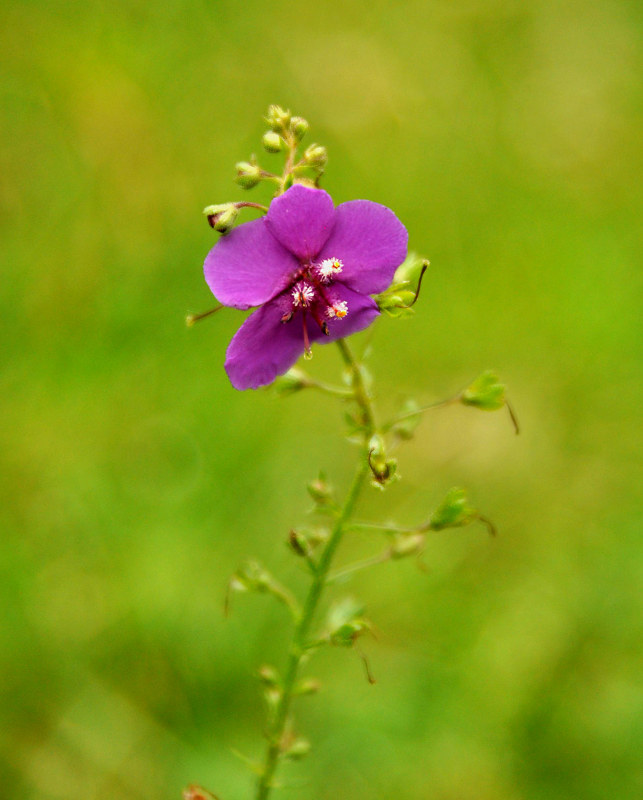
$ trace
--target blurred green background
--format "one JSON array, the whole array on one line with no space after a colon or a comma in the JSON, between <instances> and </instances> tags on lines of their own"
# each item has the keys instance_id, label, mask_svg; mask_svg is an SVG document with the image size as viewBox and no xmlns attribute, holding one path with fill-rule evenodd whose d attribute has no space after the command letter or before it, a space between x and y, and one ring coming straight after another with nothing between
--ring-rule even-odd
<instances>
[{"instance_id":1,"label":"blurred green background","mask_svg":"<svg viewBox=\"0 0 643 800\"><path fill-rule=\"evenodd\" d=\"M588 800L643 797L641 405L641 280L643 7L638 0L430 0L396 4L374 0L89 2L8 0L2 7L0 177L2 277L0 410L0 796L33 800L170 800L193 780L229 799L250 797L251 777L231 749L258 757L263 709L253 672L261 662L281 664L290 628L284 610L261 598L239 597L230 620L222 619L222 598L229 573L252 554L300 590L304 575L283 544L290 526L306 523L306 483L322 467L338 487L346 486L357 453L343 438L342 406L319 395L278 399L269 391L236 393L222 370L225 348L243 315L231 310L186 330L183 316L213 304L200 265L216 238L200 214L206 204L244 198L268 201L263 187L246 196L232 182L234 163L258 151L266 105L277 102L306 117L331 156L324 184L338 203L362 196L391 206L409 228L411 247L432 261L414 319L377 322L370 365L384 413L411 395L423 404L449 395L490 366L506 380L524 432L516 439L507 416L457 408L432 411L399 455L402 480L383 496L372 490L361 503L360 517L421 521L451 485L464 485L500 531L493 540L479 527L434 536L426 552L427 574L405 561L366 572L342 588L366 602L379 637L364 644L378 683L369 687L355 653L322 652L308 670L324 682L323 692L298 704L298 727L315 745L310 759L285 771L283 798L397 798L401 800ZM335 347L317 348L310 370L330 378L340 371ZM380 542L357 534L341 550L342 560L378 551Z\"/></svg>"}]
</instances>

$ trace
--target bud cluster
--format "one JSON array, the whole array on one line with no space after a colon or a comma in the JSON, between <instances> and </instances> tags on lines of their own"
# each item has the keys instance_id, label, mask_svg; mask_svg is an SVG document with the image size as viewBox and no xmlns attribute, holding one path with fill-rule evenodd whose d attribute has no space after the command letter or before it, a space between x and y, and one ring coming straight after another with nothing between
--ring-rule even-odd
<instances>
[{"instance_id":1,"label":"bud cluster","mask_svg":"<svg viewBox=\"0 0 643 800\"><path fill-rule=\"evenodd\" d=\"M277 105L270 105L265 119L270 129L262 135L262 148L269 154L285 153L285 166L281 176L260 167L254 155L249 161L239 162L236 166L237 173L236 182L244 189L250 189L265 180L277 183L280 194L297 180L317 185L328 159L326 148L318 144L312 144L306 148L301 157L296 158L299 145L309 129L309 123L303 117L297 116Z\"/></svg>"}]
</instances>

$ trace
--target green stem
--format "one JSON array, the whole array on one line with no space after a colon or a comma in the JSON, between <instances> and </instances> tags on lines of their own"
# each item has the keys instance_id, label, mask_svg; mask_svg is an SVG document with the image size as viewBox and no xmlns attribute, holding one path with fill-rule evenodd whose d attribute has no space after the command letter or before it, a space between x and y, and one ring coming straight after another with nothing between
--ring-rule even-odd
<instances>
[{"instance_id":1,"label":"green stem","mask_svg":"<svg viewBox=\"0 0 643 800\"><path fill-rule=\"evenodd\" d=\"M272 788L272 783L282 750L294 689L302 659L306 652L309 632L325 585L334 554L340 542L348 520L351 515L368 471L367 461L365 457L355 476L339 516L336 521L329 539L322 553L298 623L294 631L286 674L284 680L281 697L276 713L274 725L271 732L263 770L257 786L257 800L266 800Z\"/></svg>"},{"instance_id":2,"label":"green stem","mask_svg":"<svg viewBox=\"0 0 643 800\"><path fill-rule=\"evenodd\" d=\"M377 430L372 404L364 382L360 365L354 357L345 339L339 339L337 343L344 361L347 366L351 371L354 394L355 399L362 411L363 415L363 420L366 431L366 443Z\"/></svg>"},{"instance_id":3,"label":"green stem","mask_svg":"<svg viewBox=\"0 0 643 800\"><path fill-rule=\"evenodd\" d=\"M284 741L287 728L290 708L301 662L310 644L308 637L323 590L326 585L333 557L339 545L369 471L368 444L376 429L372 405L364 384L360 367L345 341L341 338L338 343L344 362L352 371L354 398L362 411L364 424L364 449L359 466L340 512L336 519L330 536L314 569L313 580L304 603L301 615L294 631L281 696L269 736L269 742L262 772L258 782L256 800L267 800L273 785L273 779L281 756L284 751Z\"/></svg>"}]
</instances>

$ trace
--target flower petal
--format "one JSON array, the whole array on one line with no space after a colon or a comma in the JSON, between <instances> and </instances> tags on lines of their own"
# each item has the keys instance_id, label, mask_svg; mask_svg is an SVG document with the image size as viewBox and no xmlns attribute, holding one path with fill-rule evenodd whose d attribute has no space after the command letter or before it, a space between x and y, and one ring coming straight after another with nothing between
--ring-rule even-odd
<instances>
[{"instance_id":1,"label":"flower petal","mask_svg":"<svg viewBox=\"0 0 643 800\"><path fill-rule=\"evenodd\" d=\"M335 216L335 211L332 199L328 193L322 190L295 184L283 194L272 201L266 219L267 226L279 242L302 261L313 260L332 232Z\"/></svg>"},{"instance_id":2,"label":"flower petal","mask_svg":"<svg viewBox=\"0 0 643 800\"><path fill-rule=\"evenodd\" d=\"M281 323L283 310L279 302L275 300L264 305L252 313L239 329L229 344L226 355L225 368L232 384L237 390L254 389L272 382L276 377L289 369L304 351L304 343L301 319L299 315L288 323Z\"/></svg>"},{"instance_id":3,"label":"flower petal","mask_svg":"<svg viewBox=\"0 0 643 800\"><path fill-rule=\"evenodd\" d=\"M310 337L322 343L334 341L362 330L369 326L380 313L376 304L372 298L367 295L361 294L352 290L338 281L334 283L328 291L328 299L332 302L342 301L346 303L348 313L344 318L340 319L335 318L327 320L330 335L326 336L319 332L319 336Z\"/></svg>"},{"instance_id":4,"label":"flower petal","mask_svg":"<svg viewBox=\"0 0 643 800\"><path fill-rule=\"evenodd\" d=\"M206 282L217 299L224 305L244 309L264 303L283 290L290 280L292 275L299 267L299 262L277 241L268 228L265 219L258 219L239 226L221 238L205 259L204 270Z\"/></svg>"},{"instance_id":5,"label":"flower petal","mask_svg":"<svg viewBox=\"0 0 643 800\"><path fill-rule=\"evenodd\" d=\"M390 285L396 268L404 261L407 252L408 234L404 226L389 208L367 200L354 200L339 205L335 210L335 227L318 256L318 261L328 258L337 258L344 262L340 280L356 291L368 294L380 293Z\"/></svg>"},{"instance_id":6,"label":"flower petal","mask_svg":"<svg viewBox=\"0 0 643 800\"><path fill-rule=\"evenodd\" d=\"M252 312L230 342L226 355L225 368L232 384L237 390L254 389L268 384L291 367L304 352L303 314L299 310L289 322L281 322L284 308L281 298L276 298ZM308 314L305 319L310 343L328 343L362 330L367 327L379 314L376 304L370 297L355 292L336 281L329 292L329 301L334 302L345 302L348 310L347 316L342 319L327 319L329 335L323 334L317 322Z\"/></svg>"}]
</instances>

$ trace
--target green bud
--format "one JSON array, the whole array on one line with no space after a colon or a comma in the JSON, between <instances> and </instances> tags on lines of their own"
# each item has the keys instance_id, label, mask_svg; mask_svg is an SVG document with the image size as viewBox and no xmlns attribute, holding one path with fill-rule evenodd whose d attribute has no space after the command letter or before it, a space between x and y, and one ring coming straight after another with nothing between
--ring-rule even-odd
<instances>
[{"instance_id":1,"label":"green bud","mask_svg":"<svg viewBox=\"0 0 643 800\"><path fill-rule=\"evenodd\" d=\"M392 559L398 559L413 555L419 554L423 550L425 542L425 535L421 533L414 533L410 534L400 534L396 535L390 549Z\"/></svg>"},{"instance_id":2,"label":"green bud","mask_svg":"<svg viewBox=\"0 0 643 800\"><path fill-rule=\"evenodd\" d=\"M321 686L320 681L310 678L308 679L303 679L296 684L293 690L293 694L300 696L315 694L320 690Z\"/></svg>"},{"instance_id":3,"label":"green bud","mask_svg":"<svg viewBox=\"0 0 643 800\"><path fill-rule=\"evenodd\" d=\"M400 439L407 440L411 439L415 431L421 420L421 416L419 413L415 414L412 412L419 411L419 407L415 400L409 398L403 405L400 413L403 418L396 422L391 429L393 433L397 435Z\"/></svg>"},{"instance_id":4,"label":"green bud","mask_svg":"<svg viewBox=\"0 0 643 800\"><path fill-rule=\"evenodd\" d=\"M280 682L279 676L277 670L270 665L262 665L259 669L257 675L262 684L269 687L279 686Z\"/></svg>"},{"instance_id":5,"label":"green bud","mask_svg":"<svg viewBox=\"0 0 643 800\"><path fill-rule=\"evenodd\" d=\"M345 598L332 606L328 614L327 623L329 640L332 645L350 647L360 635L371 630L371 624L364 616L364 607L352 598Z\"/></svg>"},{"instance_id":6,"label":"green bud","mask_svg":"<svg viewBox=\"0 0 643 800\"><path fill-rule=\"evenodd\" d=\"M457 527L461 527L468 524L479 517L477 510L470 506L467 497L466 491L461 488L455 487L450 489L445 498L431 516L429 526L429 530L438 531L448 528Z\"/></svg>"},{"instance_id":7,"label":"green bud","mask_svg":"<svg viewBox=\"0 0 643 800\"><path fill-rule=\"evenodd\" d=\"M361 619L355 619L341 626L331 633L330 639L331 643L336 646L351 647L360 635L371 630L371 625L367 620Z\"/></svg>"},{"instance_id":8,"label":"green bud","mask_svg":"<svg viewBox=\"0 0 643 800\"><path fill-rule=\"evenodd\" d=\"M397 461L393 458L387 458L385 450L384 440L379 434L375 434L369 441L369 453L368 458L369 464L373 477L373 485L381 489L395 477L397 469Z\"/></svg>"},{"instance_id":9,"label":"green bud","mask_svg":"<svg viewBox=\"0 0 643 800\"><path fill-rule=\"evenodd\" d=\"M308 493L315 502L320 505L328 505L333 503L333 489L327 481L324 473L320 472L318 478L310 482L307 486Z\"/></svg>"},{"instance_id":10,"label":"green bud","mask_svg":"<svg viewBox=\"0 0 643 800\"><path fill-rule=\"evenodd\" d=\"M248 591L265 592L269 591L273 582L273 579L269 572L262 567L257 561L249 560L238 569L233 575L230 582L231 588L237 591Z\"/></svg>"},{"instance_id":11,"label":"green bud","mask_svg":"<svg viewBox=\"0 0 643 800\"><path fill-rule=\"evenodd\" d=\"M212 205L205 208L203 212L212 228L221 233L227 233L232 227L238 215L238 209L234 203L225 203L227 204Z\"/></svg>"},{"instance_id":12,"label":"green bud","mask_svg":"<svg viewBox=\"0 0 643 800\"><path fill-rule=\"evenodd\" d=\"M289 533L288 543L292 550L298 555L302 557L308 557L311 553L311 546L306 535L302 532L292 528Z\"/></svg>"},{"instance_id":13,"label":"green bud","mask_svg":"<svg viewBox=\"0 0 643 800\"><path fill-rule=\"evenodd\" d=\"M501 408L505 405L506 401L505 393L506 389L505 385L499 382L498 376L492 371L485 371L468 387L463 391L460 399L464 405L471 406L484 410L493 411Z\"/></svg>"},{"instance_id":14,"label":"green bud","mask_svg":"<svg viewBox=\"0 0 643 800\"><path fill-rule=\"evenodd\" d=\"M265 119L272 131L279 133L280 132L285 130L289 124L291 119L291 114L289 110L285 110L281 107L277 105L270 105Z\"/></svg>"},{"instance_id":15,"label":"green bud","mask_svg":"<svg viewBox=\"0 0 643 800\"><path fill-rule=\"evenodd\" d=\"M293 116L290 122L290 128L297 142L301 141L309 129L309 125L307 121L303 118L298 116Z\"/></svg>"},{"instance_id":16,"label":"green bud","mask_svg":"<svg viewBox=\"0 0 643 800\"><path fill-rule=\"evenodd\" d=\"M288 759L293 760L301 760L310 753L311 745L309 741L303 738L297 739L283 751L283 756Z\"/></svg>"},{"instance_id":17,"label":"green bud","mask_svg":"<svg viewBox=\"0 0 643 800\"><path fill-rule=\"evenodd\" d=\"M326 148L318 144L312 144L304 151L303 160L306 165L318 169L322 169L327 162L328 156Z\"/></svg>"},{"instance_id":18,"label":"green bud","mask_svg":"<svg viewBox=\"0 0 643 800\"><path fill-rule=\"evenodd\" d=\"M310 386L310 381L308 377L303 371L296 368L292 368L283 375L276 378L272 385L279 396L287 396Z\"/></svg>"},{"instance_id":19,"label":"green bud","mask_svg":"<svg viewBox=\"0 0 643 800\"><path fill-rule=\"evenodd\" d=\"M270 153L277 153L281 151L284 143L282 137L277 133L273 131L266 132L262 139L262 144L265 150Z\"/></svg>"},{"instance_id":20,"label":"green bud","mask_svg":"<svg viewBox=\"0 0 643 800\"><path fill-rule=\"evenodd\" d=\"M237 175L235 180L239 186L244 189L250 189L257 185L261 180L261 169L256 163L248 162L240 162L236 164Z\"/></svg>"}]
</instances>

